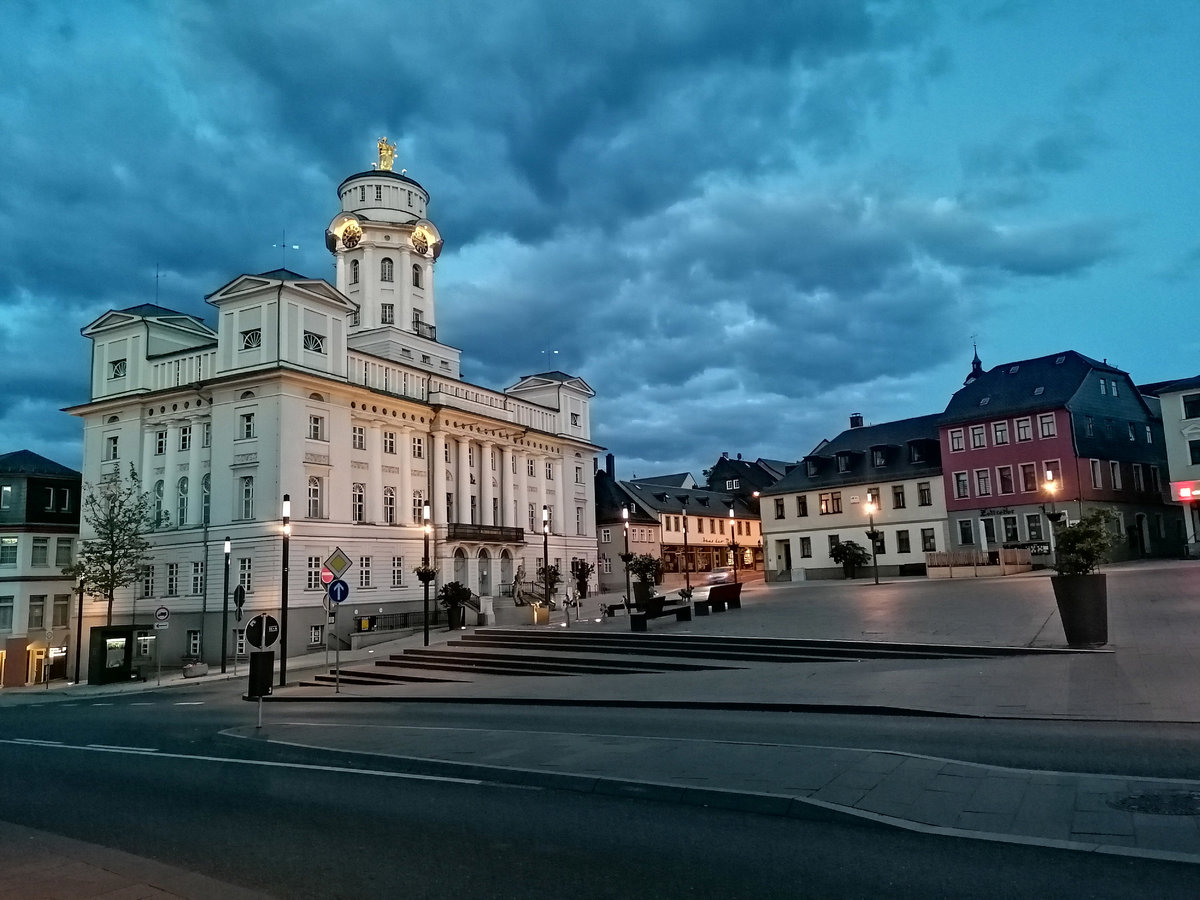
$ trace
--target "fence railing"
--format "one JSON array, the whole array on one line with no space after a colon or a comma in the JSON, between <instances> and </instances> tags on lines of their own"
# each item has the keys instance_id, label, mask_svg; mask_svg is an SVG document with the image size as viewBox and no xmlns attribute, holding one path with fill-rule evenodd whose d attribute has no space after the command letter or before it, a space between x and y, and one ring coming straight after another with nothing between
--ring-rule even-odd
<instances>
[{"instance_id":1,"label":"fence railing","mask_svg":"<svg viewBox=\"0 0 1200 900\"><path fill-rule=\"evenodd\" d=\"M424 627L424 610L417 610L408 612L372 615L368 616L356 616L353 623L352 632L358 634L375 632L417 629ZM433 605L428 623L432 626L443 624L445 620L443 611L440 606Z\"/></svg>"}]
</instances>

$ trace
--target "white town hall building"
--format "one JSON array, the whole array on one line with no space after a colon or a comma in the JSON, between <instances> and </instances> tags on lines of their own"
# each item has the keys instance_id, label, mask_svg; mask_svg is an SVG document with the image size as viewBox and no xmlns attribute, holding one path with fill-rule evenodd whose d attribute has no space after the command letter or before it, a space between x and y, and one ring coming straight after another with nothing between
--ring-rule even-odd
<instances>
[{"instance_id":1,"label":"white town hall building","mask_svg":"<svg viewBox=\"0 0 1200 900\"><path fill-rule=\"evenodd\" d=\"M245 588L245 614L280 613L283 548L282 498L290 496L288 656L325 647L328 626L319 568L337 547L353 562L344 578L352 589L338 624L344 646L363 618L420 611L424 592L412 570L422 562L425 504L432 517L431 564L439 568L436 584L458 580L477 593L486 612L523 566L529 580L542 564L544 506L550 519L549 559L566 576L573 559L596 560L593 471L598 447L590 441L590 386L560 371L531 375L500 392L461 381L459 350L438 340L435 274L443 238L425 214L430 195L414 179L391 170L391 153L382 140L379 167L347 177L338 188L341 209L326 231L326 244L336 259L336 286L283 269L235 278L207 298L218 313L215 332L196 317L148 304L108 312L81 330L93 343L90 402L67 410L84 421L84 483L135 470L162 520L150 536L152 561L140 582L118 594L112 622L134 625L136 653L149 654L150 635L157 637L163 666L191 659L220 662L226 537L230 543L231 588ZM97 596L85 604L85 631L104 623L105 602ZM170 610L169 628L150 631L154 609ZM241 640L230 618L229 651Z\"/></svg>"}]
</instances>

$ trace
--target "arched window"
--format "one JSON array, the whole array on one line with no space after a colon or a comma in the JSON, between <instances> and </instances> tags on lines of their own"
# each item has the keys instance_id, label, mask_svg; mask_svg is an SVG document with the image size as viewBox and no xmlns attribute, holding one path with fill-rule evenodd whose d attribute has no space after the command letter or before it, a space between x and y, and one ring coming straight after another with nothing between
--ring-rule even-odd
<instances>
[{"instance_id":1,"label":"arched window","mask_svg":"<svg viewBox=\"0 0 1200 900\"><path fill-rule=\"evenodd\" d=\"M356 259L350 261L350 273L349 284L358 284L360 277L360 261Z\"/></svg>"},{"instance_id":2,"label":"arched window","mask_svg":"<svg viewBox=\"0 0 1200 900\"><path fill-rule=\"evenodd\" d=\"M422 288L422 273L421 266L415 263L412 267L412 287Z\"/></svg>"},{"instance_id":3,"label":"arched window","mask_svg":"<svg viewBox=\"0 0 1200 900\"><path fill-rule=\"evenodd\" d=\"M181 527L187 524L188 508L188 478L185 476L179 479L177 486L177 526Z\"/></svg>"},{"instance_id":4,"label":"arched window","mask_svg":"<svg viewBox=\"0 0 1200 900\"><path fill-rule=\"evenodd\" d=\"M396 496L394 488L389 487L384 489L383 502L383 506L384 520L386 524L395 524L396 520Z\"/></svg>"},{"instance_id":5,"label":"arched window","mask_svg":"<svg viewBox=\"0 0 1200 900\"><path fill-rule=\"evenodd\" d=\"M153 491L153 521L155 527L162 527L164 491L164 482L160 480L155 483Z\"/></svg>"},{"instance_id":6,"label":"arched window","mask_svg":"<svg viewBox=\"0 0 1200 900\"><path fill-rule=\"evenodd\" d=\"M365 506L365 486L361 483L354 483L352 486L352 521L359 523L364 522Z\"/></svg>"},{"instance_id":7,"label":"arched window","mask_svg":"<svg viewBox=\"0 0 1200 900\"><path fill-rule=\"evenodd\" d=\"M205 474L202 478L202 523L206 525L210 523L210 513L211 503L210 499L211 487L211 474Z\"/></svg>"},{"instance_id":8,"label":"arched window","mask_svg":"<svg viewBox=\"0 0 1200 900\"><path fill-rule=\"evenodd\" d=\"M254 515L254 476L243 476L240 480L240 505L241 519L246 520L253 519Z\"/></svg>"},{"instance_id":9,"label":"arched window","mask_svg":"<svg viewBox=\"0 0 1200 900\"><path fill-rule=\"evenodd\" d=\"M528 506L528 515L529 525L528 529L531 533L536 530L535 525L535 505L531 503Z\"/></svg>"},{"instance_id":10,"label":"arched window","mask_svg":"<svg viewBox=\"0 0 1200 900\"><path fill-rule=\"evenodd\" d=\"M321 481L319 477L313 476L308 479L308 518L316 519L321 518L322 498Z\"/></svg>"},{"instance_id":11,"label":"arched window","mask_svg":"<svg viewBox=\"0 0 1200 900\"><path fill-rule=\"evenodd\" d=\"M389 258L384 258L381 260L380 273L380 280L383 282L393 282L393 261Z\"/></svg>"}]
</instances>

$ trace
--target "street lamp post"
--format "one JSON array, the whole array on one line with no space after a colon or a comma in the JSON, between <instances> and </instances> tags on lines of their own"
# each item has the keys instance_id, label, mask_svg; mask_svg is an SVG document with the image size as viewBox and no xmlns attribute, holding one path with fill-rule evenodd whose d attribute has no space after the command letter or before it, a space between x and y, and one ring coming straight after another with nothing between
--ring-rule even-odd
<instances>
[{"instance_id":1,"label":"street lamp post","mask_svg":"<svg viewBox=\"0 0 1200 900\"><path fill-rule=\"evenodd\" d=\"M78 685L80 680L81 668L82 625L83 615L84 581L84 574L81 572L78 579L77 592L78 590L78 604L76 638L75 671L74 683Z\"/></svg>"},{"instance_id":2,"label":"street lamp post","mask_svg":"<svg viewBox=\"0 0 1200 900\"><path fill-rule=\"evenodd\" d=\"M627 505L622 507L622 513L624 537L624 546L623 561L625 565L625 574L626 590L625 599L627 613L631 599L630 569L629 566L632 558L629 548L629 510Z\"/></svg>"},{"instance_id":3,"label":"street lamp post","mask_svg":"<svg viewBox=\"0 0 1200 900\"><path fill-rule=\"evenodd\" d=\"M738 582L738 573L737 546L735 536L735 512L731 505L729 512L730 529L733 569L734 584Z\"/></svg>"},{"instance_id":4,"label":"street lamp post","mask_svg":"<svg viewBox=\"0 0 1200 900\"><path fill-rule=\"evenodd\" d=\"M877 558L877 553L878 545L873 520L873 515L876 509L876 504L873 500L869 499L866 504L866 510L868 514L869 522L869 529L868 536L871 543L874 584L879 585Z\"/></svg>"},{"instance_id":5,"label":"street lamp post","mask_svg":"<svg viewBox=\"0 0 1200 900\"><path fill-rule=\"evenodd\" d=\"M1049 527L1049 539L1052 566L1053 565L1056 552L1055 527L1059 516L1055 507L1055 499L1057 488L1054 471L1048 469L1045 474L1044 488L1050 500L1050 510L1047 514L1045 502L1041 506L1043 514L1047 519Z\"/></svg>"},{"instance_id":6,"label":"street lamp post","mask_svg":"<svg viewBox=\"0 0 1200 900\"><path fill-rule=\"evenodd\" d=\"M290 522L291 507L289 494L284 494L282 504L282 518L283 528L282 545L280 647L279 687L286 686L287 643L288 633L288 597L290 538L291 527Z\"/></svg>"},{"instance_id":7,"label":"street lamp post","mask_svg":"<svg viewBox=\"0 0 1200 900\"><path fill-rule=\"evenodd\" d=\"M423 583L424 607L424 646L429 646L429 586L430 580L428 571L430 564L429 556L431 525L430 521L431 515L430 505L426 503L423 507L423 539L424 543L422 567L424 571L422 579Z\"/></svg>"},{"instance_id":8,"label":"street lamp post","mask_svg":"<svg viewBox=\"0 0 1200 900\"><path fill-rule=\"evenodd\" d=\"M222 622L221 657L221 671L224 675L227 670L228 630L230 564L231 541L228 535L224 541L224 568Z\"/></svg>"},{"instance_id":9,"label":"street lamp post","mask_svg":"<svg viewBox=\"0 0 1200 900\"><path fill-rule=\"evenodd\" d=\"M690 573L688 535L688 518L685 506L682 510L683 528L683 565L685 577L685 588L690 590Z\"/></svg>"},{"instance_id":10,"label":"street lamp post","mask_svg":"<svg viewBox=\"0 0 1200 900\"><path fill-rule=\"evenodd\" d=\"M545 600L547 611L550 607L550 590L548 549L549 523L549 509L547 505L543 505L542 514L543 546L543 577L545 592Z\"/></svg>"}]
</instances>

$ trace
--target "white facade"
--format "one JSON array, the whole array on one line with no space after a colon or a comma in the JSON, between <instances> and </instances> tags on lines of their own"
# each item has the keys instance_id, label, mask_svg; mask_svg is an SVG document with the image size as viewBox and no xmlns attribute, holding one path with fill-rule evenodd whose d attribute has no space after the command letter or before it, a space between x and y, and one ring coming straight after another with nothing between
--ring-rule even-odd
<instances>
[{"instance_id":1,"label":"white facade","mask_svg":"<svg viewBox=\"0 0 1200 900\"><path fill-rule=\"evenodd\" d=\"M1200 378L1191 378L1180 382L1179 386L1162 392L1159 396L1167 453L1172 500L1182 503L1184 508L1186 551L1189 556L1200 556Z\"/></svg>"},{"instance_id":2,"label":"white facade","mask_svg":"<svg viewBox=\"0 0 1200 900\"><path fill-rule=\"evenodd\" d=\"M220 651L225 537L231 539L230 587L246 587L246 613L280 612L282 560L281 500L291 496L288 654L326 645L320 565L337 546L350 557L348 608L361 617L420 609L423 591L412 570L423 560L422 506L431 507L437 584L457 579L485 600L500 596L521 563L534 572L542 558L541 507L551 513L550 559L565 571L573 557L596 561L593 473L596 448L590 441L590 386L560 371L527 377L501 392L460 380L459 351L437 341L434 269L442 238L424 215L429 196L414 181L386 170L352 175L338 190L343 204L326 237L337 263L337 286L282 270L236 278L207 298L218 309L215 332L192 317L149 305L107 313L83 330L95 345L91 402L70 410L84 422L84 482L93 483L132 464L166 515L152 537L154 565L147 581L117 597L114 621L142 623L159 604L171 609L171 627L162 633L164 662L199 656L196 633L203 631L203 659L215 663Z\"/></svg>"}]
</instances>

